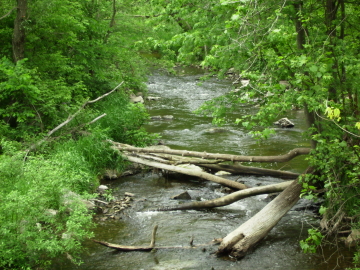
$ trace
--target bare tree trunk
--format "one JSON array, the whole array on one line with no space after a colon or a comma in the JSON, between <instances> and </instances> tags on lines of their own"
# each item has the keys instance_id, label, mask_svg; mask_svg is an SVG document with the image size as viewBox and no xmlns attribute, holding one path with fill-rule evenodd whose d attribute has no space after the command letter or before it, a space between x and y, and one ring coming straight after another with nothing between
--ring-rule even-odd
<instances>
[{"instance_id":1,"label":"bare tree trunk","mask_svg":"<svg viewBox=\"0 0 360 270\"><path fill-rule=\"evenodd\" d=\"M216 154L203 152L199 152L183 150L161 149L138 148L133 146L110 141L113 145L113 148L122 151L136 152L153 153L164 153L176 155L187 156L191 156L209 159L219 159L231 161L246 162L285 162L290 160L299 155L305 155L310 153L311 148L296 148L290 151L286 154L277 156L246 156L223 154Z\"/></svg>"},{"instance_id":2,"label":"bare tree trunk","mask_svg":"<svg viewBox=\"0 0 360 270\"><path fill-rule=\"evenodd\" d=\"M191 157L189 158L180 156L165 154L158 154L150 153L148 154L135 154L136 156L150 160L156 161L167 164L171 165L186 164L193 164L201 167L210 169L218 171L224 171L235 174L260 175L264 175L271 176L288 179L295 179L300 175L297 173L289 172L285 171L269 169L253 167L249 166L244 166L240 164L219 164L223 160L205 159L195 158Z\"/></svg>"},{"instance_id":3,"label":"bare tree trunk","mask_svg":"<svg viewBox=\"0 0 360 270\"><path fill-rule=\"evenodd\" d=\"M243 258L250 249L267 235L270 231L280 220L297 202L303 186L295 180L291 185L286 188L283 192L267 205L259 212L249 220L244 223L238 228L226 236L221 243L216 254L220 255L230 253L230 255L236 258Z\"/></svg>"},{"instance_id":4,"label":"bare tree trunk","mask_svg":"<svg viewBox=\"0 0 360 270\"><path fill-rule=\"evenodd\" d=\"M262 194L267 194L271 193L280 192L287 188L293 181L289 181L280 183L264 186L257 187L241 190L219 198L207 201L196 201L188 203L184 203L179 205L167 207L158 208L157 211L165 211L198 209L211 208L225 206L237 201L248 197L257 195Z\"/></svg>"},{"instance_id":5,"label":"bare tree trunk","mask_svg":"<svg viewBox=\"0 0 360 270\"><path fill-rule=\"evenodd\" d=\"M176 166L164 164L162 163L147 160L136 157L125 155L125 156L129 161L142 164L149 166L180 173L198 177L207 180L215 182L232 188L239 189L246 189L247 187L246 185L233 181L216 176L205 172L201 172L190 169L181 168Z\"/></svg>"},{"instance_id":6,"label":"bare tree trunk","mask_svg":"<svg viewBox=\"0 0 360 270\"><path fill-rule=\"evenodd\" d=\"M212 169L230 172L230 173L239 174L261 175L264 175L277 177L287 179L295 179L300 175L297 173L289 172L285 171L260 168L248 166L244 166L239 164L230 165L226 164L206 164L198 163L199 166Z\"/></svg>"},{"instance_id":7,"label":"bare tree trunk","mask_svg":"<svg viewBox=\"0 0 360 270\"><path fill-rule=\"evenodd\" d=\"M27 0L17 0L17 14L14 23L14 28L12 44L13 54L13 58L14 62L16 62L24 58L25 50L25 29L23 24L26 18L27 8Z\"/></svg>"}]
</instances>

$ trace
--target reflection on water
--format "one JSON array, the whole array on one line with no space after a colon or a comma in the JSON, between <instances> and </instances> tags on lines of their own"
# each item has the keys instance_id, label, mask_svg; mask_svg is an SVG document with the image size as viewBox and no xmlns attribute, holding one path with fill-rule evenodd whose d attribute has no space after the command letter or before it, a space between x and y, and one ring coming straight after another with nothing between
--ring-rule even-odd
<instances>
[{"instance_id":1,"label":"reflection on water","mask_svg":"<svg viewBox=\"0 0 360 270\"><path fill-rule=\"evenodd\" d=\"M150 173L142 175L132 176L108 183L115 191L115 195L130 192L136 195L134 204L120 221L112 221L98 224L95 239L126 245L149 245L152 228L155 224L159 225L156 241L158 246L189 246L190 239L194 236L194 245L207 243L213 239L223 237L249 219L270 201L267 195L260 195L242 200L223 208L201 211L181 211L161 212L151 211L162 206L178 204L171 197L186 190L193 199L202 200L212 199L223 195L218 184L200 180L188 180L187 176L176 178L166 178ZM305 126L303 111L292 111L286 116L297 125L292 129L276 129L276 135L266 141L256 143L237 125L226 125L227 132L209 134L204 131L213 127L209 118L196 115L192 112L205 101L231 90L231 83L214 79L199 84L200 70L187 71L186 76L154 75L149 81L149 96L160 96L162 100L149 102L148 107L151 115L174 115L174 121L153 121L146 127L150 131L160 133L166 144L173 148L220 153L229 153L245 155L277 155L284 154L296 147L309 147L308 142L303 139L301 133ZM59 263L55 269L108 269L151 269L155 270L166 269L280 269L288 270L309 269L336 269L336 254L327 263L323 263L323 254L303 254L299 247L299 241L307 236L307 229L319 223L311 211L293 211L289 212L258 246L255 251L240 261L233 261L229 258L218 258L211 254L218 248L211 245L205 249L185 249L159 250L155 252L117 252L89 241L87 245L90 251L83 256L84 264L78 267L65 263ZM227 178L241 181L250 186L278 183L283 180L271 177L239 176L227 176ZM299 157L285 164L257 164L264 167L279 168L295 172L302 172L306 166L303 157ZM323 250L325 258L334 250ZM339 262L339 270L346 267L344 263ZM246 113L240 110L237 114ZM342 256L348 255L342 251Z\"/></svg>"}]
</instances>

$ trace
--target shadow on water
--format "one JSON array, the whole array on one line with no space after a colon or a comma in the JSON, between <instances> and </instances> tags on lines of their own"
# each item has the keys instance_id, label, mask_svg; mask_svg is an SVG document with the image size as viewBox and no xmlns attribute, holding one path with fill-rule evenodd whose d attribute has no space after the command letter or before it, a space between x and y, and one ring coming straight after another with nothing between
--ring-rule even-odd
<instances>
[{"instance_id":1,"label":"shadow on water","mask_svg":"<svg viewBox=\"0 0 360 270\"><path fill-rule=\"evenodd\" d=\"M190 238L194 236L194 245L207 243L213 239L223 237L249 219L270 201L269 195L260 195L242 200L222 208L202 211L182 211L160 212L152 210L162 206L174 205L180 202L169 198L186 190L194 200L207 200L225 195L218 184L182 176L176 178L159 176L152 172L124 178L108 183L116 195L121 195L125 192L135 193L135 201L119 221L99 222L95 232L95 239L123 245L149 245L152 227L158 223L157 245L162 246L180 245L189 246ZM245 131L234 125L226 125L227 132L209 134L204 132L212 127L210 118L198 116L193 113L204 101L222 94L232 89L229 81L220 81L214 78L199 84L198 78L203 75L199 70L187 70L180 76L154 74L149 81L149 95L162 97L159 101L154 101L148 104L150 115L174 115L174 121L152 121L147 127L148 131L161 133L164 142L172 148L219 153L228 153L246 155L278 155L283 154L296 147L305 147L309 146L300 133L305 129L304 117L302 111L291 111L287 117L296 124L295 129L276 129L276 135L267 141L257 143L247 135ZM299 247L299 241L307 236L307 230L318 223L316 215L308 210L304 210L309 202L301 200L300 205L293 208L257 247L255 251L239 261L233 261L229 258L217 258L212 253L216 251L217 246L210 246L205 249L188 249L158 250L154 252L118 252L91 242L87 242L88 251L83 257L84 264L78 267L66 263L58 264L56 269L108 269L150 269L154 270L183 269L268 269L304 270L345 269L348 265L341 259L338 263L338 258L352 255L343 251L339 254L334 254L325 264L324 259L334 252L334 248L324 249L321 254L303 254ZM270 177L240 176L226 176L230 179L244 182L250 186L278 183L281 179ZM306 163L303 157L297 157L293 161L283 164L258 165L263 167L278 168L300 173L305 169Z\"/></svg>"}]
</instances>

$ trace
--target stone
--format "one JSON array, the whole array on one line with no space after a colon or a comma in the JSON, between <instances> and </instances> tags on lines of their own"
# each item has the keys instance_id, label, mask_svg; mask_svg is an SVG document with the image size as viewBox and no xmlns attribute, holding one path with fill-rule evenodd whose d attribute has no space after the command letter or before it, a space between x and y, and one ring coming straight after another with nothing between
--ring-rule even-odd
<instances>
[{"instance_id":1,"label":"stone","mask_svg":"<svg viewBox=\"0 0 360 270\"><path fill-rule=\"evenodd\" d=\"M142 96L136 96L132 94L130 96L130 101L133 103L144 103L144 100Z\"/></svg>"},{"instance_id":2,"label":"stone","mask_svg":"<svg viewBox=\"0 0 360 270\"><path fill-rule=\"evenodd\" d=\"M155 101L161 99L160 97L149 96L148 95L147 100L151 101Z\"/></svg>"},{"instance_id":3,"label":"stone","mask_svg":"<svg viewBox=\"0 0 360 270\"><path fill-rule=\"evenodd\" d=\"M241 86L242 84L241 88L244 87L248 86L250 82L250 80L240 80Z\"/></svg>"},{"instance_id":4,"label":"stone","mask_svg":"<svg viewBox=\"0 0 360 270\"><path fill-rule=\"evenodd\" d=\"M204 134L211 134L220 133L224 133L229 132L229 130L221 128L211 128L206 130L205 129Z\"/></svg>"},{"instance_id":5,"label":"stone","mask_svg":"<svg viewBox=\"0 0 360 270\"><path fill-rule=\"evenodd\" d=\"M88 210L94 210L95 208L95 204L92 202L88 200L81 200L82 202Z\"/></svg>"},{"instance_id":6,"label":"stone","mask_svg":"<svg viewBox=\"0 0 360 270\"><path fill-rule=\"evenodd\" d=\"M277 125L280 126L284 128L290 128L294 127L295 124L292 122L287 118L282 118L277 121L273 123L275 124L273 125Z\"/></svg>"},{"instance_id":7,"label":"stone","mask_svg":"<svg viewBox=\"0 0 360 270\"><path fill-rule=\"evenodd\" d=\"M165 115L161 117L163 118L161 119L166 120L173 120L174 116L172 115Z\"/></svg>"},{"instance_id":8,"label":"stone","mask_svg":"<svg viewBox=\"0 0 360 270\"><path fill-rule=\"evenodd\" d=\"M180 200L191 200L191 197L187 191L186 191L184 192L183 192L177 195L171 197L171 199Z\"/></svg>"},{"instance_id":9,"label":"stone","mask_svg":"<svg viewBox=\"0 0 360 270\"><path fill-rule=\"evenodd\" d=\"M101 193L105 192L105 190L109 189L108 186L104 185L100 185L98 188L98 191Z\"/></svg>"}]
</instances>

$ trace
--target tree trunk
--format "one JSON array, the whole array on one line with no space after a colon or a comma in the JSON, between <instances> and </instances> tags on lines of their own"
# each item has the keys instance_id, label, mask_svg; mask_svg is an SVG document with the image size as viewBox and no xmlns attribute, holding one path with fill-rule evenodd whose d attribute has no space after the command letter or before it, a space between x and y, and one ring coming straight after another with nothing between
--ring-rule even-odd
<instances>
[{"instance_id":1,"label":"tree trunk","mask_svg":"<svg viewBox=\"0 0 360 270\"><path fill-rule=\"evenodd\" d=\"M244 166L240 164L219 164L222 160L207 159L203 159L190 157L190 158L180 156L165 154L156 154L152 153L147 155L145 154L136 154L138 157L171 165L186 164L191 164L210 169L218 171L224 171L235 174L260 175L272 176L287 179L295 179L300 175L297 173L289 172L285 171L269 169L253 167L249 166Z\"/></svg>"},{"instance_id":2,"label":"tree trunk","mask_svg":"<svg viewBox=\"0 0 360 270\"><path fill-rule=\"evenodd\" d=\"M14 28L12 44L13 54L13 59L15 63L20 60L24 58L25 50L25 29L23 24L26 19L27 7L27 0L17 0L17 14L14 23Z\"/></svg>"},{"instance_id":3,"label":"tree trunk","mask_svg":"<svg viewBox=\"0 0 360 270\"><path fill-rule=\"evenodd\" d=\"M185 210L194 210L198 209L211 208L225 206L244 198L261 194L266 194L278 192L282 191L290 185L294 181L287 181L287 182L251 188L246 189L238 191L222 197L215 199L207 201L196 201L188 203L184 203L179 205L167 207L158 208L157 211L162 211Z\"/></svg>"},{"instance_id":4,"label":"tree trunk","mask_svg":"<svg viewBox=\"0 0 360 270\"><path fill-rule=\"evenodd\" d=\"M199 166L212 169L218 170L225 171L236 174L262 175L277 177L285 179L295 179L300 175L297 173L289 172L285 171L260 168L248 166L244 166L239 164L230 165L226 164L206 164L198 163Z\"/></svg>"},{"instance_id":5,"label":"tree trunk","mask_svg":"<svg viewBox=\"0 0 360 270\"><path fill-rule=\"evenodd\" d=\"M113 148L122 151L136 152L155 153L164 153L185 156L191 156L210 159L220 159L229 161L248 162L285 162L290 160L299 155L305 155L310 153L311 148L296 148L290 151L286 154L277 156L246 156L223 154L216 154L203 152L199 152L183 150L161 149L139 148L132 146L111 141L109 141L113 144Z\"/></svg>"},{"instance_id":6,"label":"tree trunk","mask_svg":"<svg viewBox=\"0 0 360 270\"><path fill-rule=\"evenodd\" d=\"M248 188L246 185L233 181L216 176L205 172L201 172L190 169L187 169L171 165L164 164L157 162L147 160L136 157L125 155L125 156L129 161L142 164L149 166L158 168L166 170L180 173L198 177L207 180L215 182L232 188L239 189L244 189Z\"/></svg>"},{"instance_id":7,"label":"tree trunk","mask_svg":"<svg viewBox=\"0 0 360 270\"><path fill-rule=\"evenodd\" d=\"M230 253L230 255L236 258L243 258L250 249L267 235L270 231L280 220L297 202L303 186L296 180L292 184L285 189L285 190L253 217L247 221L234 231L229 234L224 238L219 247L217 253L219 255Z\"/></svg>"}]
</instances>

